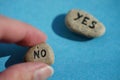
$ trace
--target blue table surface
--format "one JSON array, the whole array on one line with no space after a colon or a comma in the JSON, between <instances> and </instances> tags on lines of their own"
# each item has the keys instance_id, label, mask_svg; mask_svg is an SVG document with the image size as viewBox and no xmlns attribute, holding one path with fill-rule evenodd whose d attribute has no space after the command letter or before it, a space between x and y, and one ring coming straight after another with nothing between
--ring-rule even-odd
<instances>
[{"instance_id":1,"label":"blue table surface","mask_svg":"<svg viewBox=\"0 0 120 80\"><path fill-rule=\"evenodd\" d=\"M120 80L120 0L0 0L0 14L4 15L8 17L22 21L32 25L38 29L43 31L48 37L47 42L53 48L55 55L55 64L52 65L55 71L54 75L48 80L103 80ZM105 25L106 29L106 31L105 35L98 38L92 39L88 39L84 37L75 34L69 31L66 27L64 21L65 16L67 12L72 9L80 9L85 11L93 15L94 16ZM0 71L4 70L8 67L12 65L17 63L21 63L23 59L23 57L28 49L27 47L23 47L13 44L5 44L1 43L0 46Z\"/></svg>"}]
</instances>

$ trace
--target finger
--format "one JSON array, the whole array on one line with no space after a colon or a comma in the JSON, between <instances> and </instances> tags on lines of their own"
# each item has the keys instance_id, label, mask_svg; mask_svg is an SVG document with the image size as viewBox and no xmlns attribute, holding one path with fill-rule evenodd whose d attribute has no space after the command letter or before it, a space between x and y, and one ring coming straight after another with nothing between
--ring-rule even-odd
<instances>
[{"instance_id":1,"label":"finger","mask_svg":"<svg viewBox=\"0 0 120 80\"><path fill-rule=\"evenodd\" d=\"M26 24L22 22L20 22L16 20L11 19L1 16L0 17L0 41L2 42L15 43L25 46L32 46L39 43L44 42L45 42L46 38L45 34L31 26L31 25Z\"/></svg>"},{"instance_id":2,"label":"finger","mask_svg":"<svg viewBox=\"0 0 120 80\"><path fill-rule=\"evenodd\" d=\"M0 74L0 79L3 80L44 80L51 76L53 73L53 69L49 66L45 64L41 63L34 63L28 62L30 63L24 63L15 65L11 67L10 67Z\"/></svg>"}]
</instances>

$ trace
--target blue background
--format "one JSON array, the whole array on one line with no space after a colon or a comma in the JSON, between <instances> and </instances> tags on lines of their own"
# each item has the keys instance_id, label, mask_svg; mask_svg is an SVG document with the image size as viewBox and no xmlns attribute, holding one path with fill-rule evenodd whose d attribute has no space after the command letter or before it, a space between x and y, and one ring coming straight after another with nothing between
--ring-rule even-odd
<instances>
[{"instance_id":1,"label":"blue background","mask_svg":"<svg viewBox=\"0 0 120 80\"><path fill-rule=\"evenodd\" d=\"M55 55L55 63L53 66L55 70L55 74L48 80L102 80L120 80L120 15L120 0L0 0L0 14L25 22L32 25L40 30L41 30L48 36L47 43L53 48ZM88 39L70 32L66 27L64 23L64 19L67 12L73 8L80 9L86 11L94 16L106 26L106 32L104 36L98 38L92 39ZM16 44L5 44L1 43L0 46L0 71L4 70L11 65L22 62L23 58L23 57L28 49L28 48L15 45Z\"/></svg>"}]
</instances>

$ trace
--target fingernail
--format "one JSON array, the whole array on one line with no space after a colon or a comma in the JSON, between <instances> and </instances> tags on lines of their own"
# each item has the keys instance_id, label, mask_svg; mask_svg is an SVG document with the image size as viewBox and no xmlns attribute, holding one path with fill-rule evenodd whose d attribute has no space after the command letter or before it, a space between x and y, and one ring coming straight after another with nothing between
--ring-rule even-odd
<instances>
[{"instance_id":1,"label":"fingernail","mask_svg":"<svg viewBox=\"0 0 120 80\"><path fill-rule=\"evenodd\" d=\"M46 66L42 68L35 71L34 76L34 80L44 80L53 75L54 71L52 67L48 66Z\"/></svg>"}]
</instances>

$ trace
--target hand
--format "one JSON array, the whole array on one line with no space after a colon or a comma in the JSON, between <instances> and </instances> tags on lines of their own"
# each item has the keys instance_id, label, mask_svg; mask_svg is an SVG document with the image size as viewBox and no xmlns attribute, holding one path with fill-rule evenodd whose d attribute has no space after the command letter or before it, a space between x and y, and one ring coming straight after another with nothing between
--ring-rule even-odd
<instances>
[{"instance_id":1,"label":"hand","mask_svg":"<svg viewBox=\"0 0 120 80\"><path fill-rule=\"evenodd\" d=\"M0 17L0 42L13 43L14 43L24 46L32 46L42 42L45 42L46 38L45 34L44 34L38 30L27 24L20 22L16 20L11 19L1 16ZM27 63L23 63L15 65L10 67L4 71L0 73L0 80L44 80L48 78L48 77L52 75L53 71L53 69L49 66L48 65L43 63L37 62L31 63L33 62L29 62Z\"/></svg>"}]
</instances>

